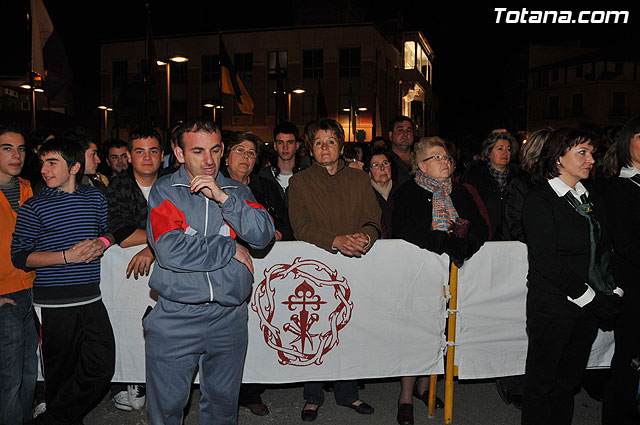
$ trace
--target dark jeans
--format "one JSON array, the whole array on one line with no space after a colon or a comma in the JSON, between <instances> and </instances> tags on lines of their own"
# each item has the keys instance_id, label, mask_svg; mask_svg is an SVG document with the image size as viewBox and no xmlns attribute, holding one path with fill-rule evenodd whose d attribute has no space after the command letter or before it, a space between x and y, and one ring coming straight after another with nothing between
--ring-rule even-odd
<instances>
[{"instance_id":1,"label":"dark jeans","mask_svg":"<svg viewBox=\"0 0 640 425\"><path fill-rule=\"evenodd\" d=\"M61 423L68 424L81 423L83 417L101 401L109 388L115 365L115 344L113 332L106 309L101 300L92 303L75 307L51 308L42 308L42 353L44 364L47 409L44 414L46 423Z\"/></svg>"},{"instance_id":2,"label":"dark jeans","mask_svg":"<svg viewBox=\"0 0 640 425\"><path fill-rule=\"evenodd\" d=\"M356 380L349 380L345 381L334 381L334 392L336 403L339 405L350 405L359 399L358 389ZM307 403L320 406L324 403L324 396L323 387L324 383L320 381L321 382L308 382L304 384L303 396Z\"/></svg>"},{"instance_id":3,"label":"dark jeans","mask_svg":"<svg viewBox=\"0 0 640 425\"><path fill-rule=\"evenodd\" d=\"M527 297L527 327L529 342L526 363L526 371L522 412L522 425L571 425L574 405L574 394L580 387L589 357L592 344L597 334L598 322L593 314L586 308L581 308L567 300L564 296L543 291L530 286Z\"/></svg>"},{"instance_id":4,"label":"dark jeans","mask_svg":"<svg viewBox=\"0 0 640 425\"><path fill-rule=\"evenodd\" d=\"M0 424L5 425L21 424L31 419L35 388L37 376L37 355L38 335L34 318L31 289L0 295L0 298L8 298L14 300L16 305L6 303L0 306Z\"/></svg>"}]
</instances>

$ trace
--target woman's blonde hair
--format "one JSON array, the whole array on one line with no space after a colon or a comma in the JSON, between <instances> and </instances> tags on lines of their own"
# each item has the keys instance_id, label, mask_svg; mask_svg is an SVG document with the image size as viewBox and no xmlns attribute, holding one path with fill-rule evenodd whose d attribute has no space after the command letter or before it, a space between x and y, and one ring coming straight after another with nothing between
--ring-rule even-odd
<instances>
[{"instance_id":1,"label":"woman's blonde hair","mask_svg":"<svg viewBox=\"0 0 640 425\"><path fill-rule=\"evenodd\" d=\"M436 146L442 147L446 150L448 155L451 155L450 149L448 147L448 143L443 139L437 136L422 137L418 142L414 144L414 149L412 153L412 174L415 174L418 169L418 164L424 157L425 152L429 149Z\"/></svg>"}]
</instances>

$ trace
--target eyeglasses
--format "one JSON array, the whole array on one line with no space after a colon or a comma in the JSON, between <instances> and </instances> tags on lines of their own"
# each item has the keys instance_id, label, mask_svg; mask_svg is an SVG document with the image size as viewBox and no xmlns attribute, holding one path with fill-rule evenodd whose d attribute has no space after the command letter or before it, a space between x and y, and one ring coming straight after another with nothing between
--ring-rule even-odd
<instances>
[{"instance_id":1,"label":"eyeglasses","mask_svg":"<svg viewBox=\"0 0 640 425\"><path fill-rule=\"evenodd\" d=\"M430 157L424 159L420 162L425 162L429 160L434 159L439 162L445 160L452 164L453 164L454 160L453 157L446 155L437 154Z\"/></svg>"},{"instance_id":2,"label":"eyeglasses","mask_svg":"<svg viewBox=\"0 0 640 425\"><path fill-rule=\"evenodd\" d=\"M240 155L245 156L245 155L250 158L252 159L256 159L257 157L257 152L253 150L248 150L241 146L236 147L238 148L233 149L234 152Z\"/></svg>"},{"instance_id":3,"label":"eyeglasses","mask_svg":"<svg viewBox=\"0 0 640 425\"><path fill-rule=\"evenodd\" d=\"M387 160L385 160L379 163L373 163L370 165L370 169L375 170L379 169L380 168L385 168L389 166L390 164L391 163Z\"/></svg>"}]
</instances>

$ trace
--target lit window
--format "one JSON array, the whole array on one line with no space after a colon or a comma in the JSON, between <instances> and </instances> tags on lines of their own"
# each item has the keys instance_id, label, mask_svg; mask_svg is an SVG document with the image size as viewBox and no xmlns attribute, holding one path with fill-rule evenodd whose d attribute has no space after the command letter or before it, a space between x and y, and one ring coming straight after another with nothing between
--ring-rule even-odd
<instances>
[{"instance_id":1,"label":"lit window","mask_svg":"<svg viewBox=\"0 0 640 425\"><path fill-rule=\"evenodd\" d=\"M415 57L416 59L415 51L416 47L414 41L406 41L404 49L404 69L411 69L415 68Z\"/></svg>"}]
</instances>

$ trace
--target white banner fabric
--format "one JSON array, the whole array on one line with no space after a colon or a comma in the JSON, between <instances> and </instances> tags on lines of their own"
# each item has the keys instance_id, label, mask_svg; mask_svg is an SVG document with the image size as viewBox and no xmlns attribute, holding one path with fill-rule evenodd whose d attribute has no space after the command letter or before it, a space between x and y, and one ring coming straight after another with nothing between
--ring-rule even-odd
<instances>
[{"instance_id":1,"label":"white banner fabric","mask_svg":"<svg viewBox=\"0 0 640 425\"><path fill-rule=\"evenodd\" d=\"M249 304L249 340L243 382L284 383L317 380L334 380L436 374L444 373L443 356L446 301L443 296L443 286L448 280L448 257L433 254L400 240L377 241L371 252L359 259L331 254L304 242L278 242L264 258L254 259L255 273L254 289ZM141 318L147 306L156 304L148 285L148 277L125 279L126 266L139 247L123 249L114 246L108 250L102 261L102 294L112 322L116 339L116 361L115 382L144 382L144 343Z\"/></svg>"},{"instance_id":2,"label":"white banner fabric","mask_svg":"<svg viewBox=\"0 0 640 425\"><path fill-rule=\"evenodd\" d=\"M471 259L465 262L458 275L458 305L455 362L458 366L458 378L463 379L480 379L524 374L527 348L526 319L526 303L528 262L526 245L519 242L488 242ZM599 332L593 346L588 366L592 368L609 366L613 353L613 332Z\"/></svg>"}]
</instances>

